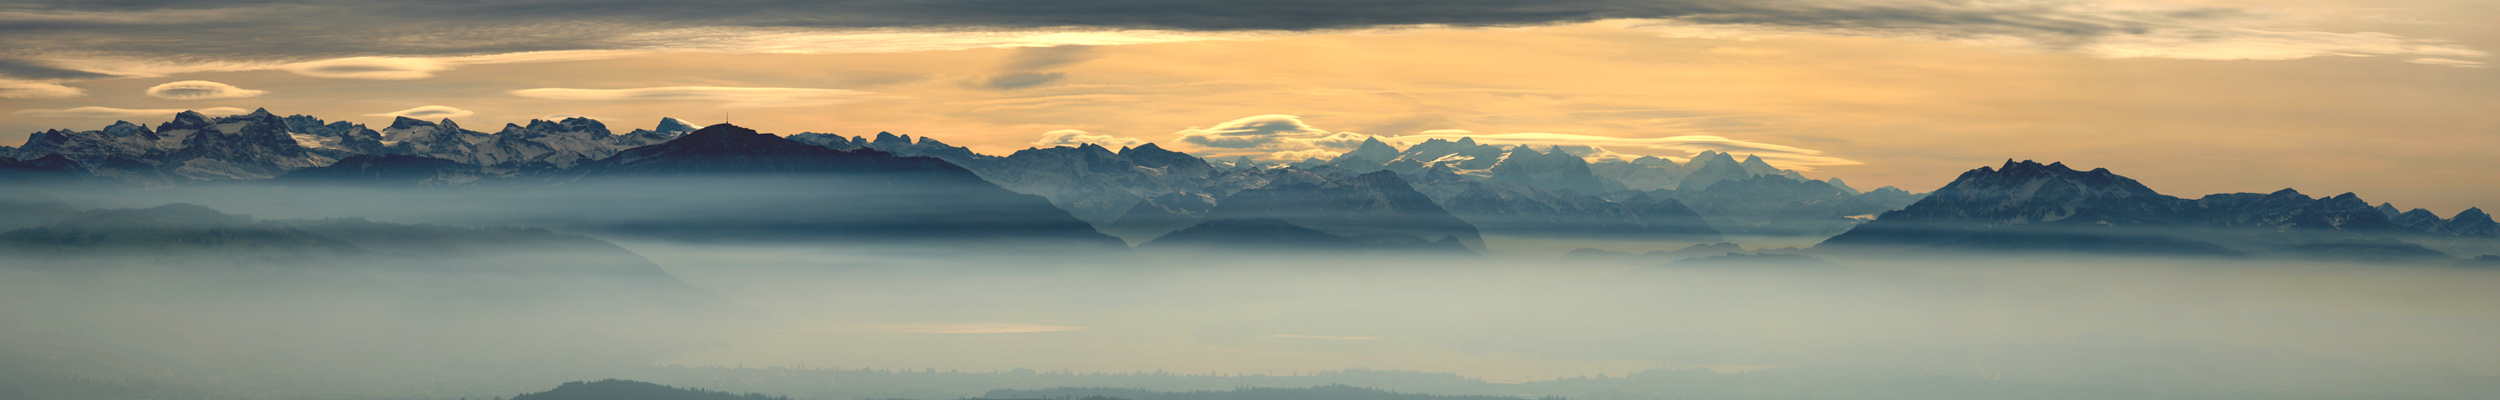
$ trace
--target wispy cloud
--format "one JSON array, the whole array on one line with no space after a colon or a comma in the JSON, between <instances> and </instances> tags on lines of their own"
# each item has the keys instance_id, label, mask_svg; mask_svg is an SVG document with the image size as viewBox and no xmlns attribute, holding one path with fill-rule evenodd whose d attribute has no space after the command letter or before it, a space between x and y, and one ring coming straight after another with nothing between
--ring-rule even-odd
<instances>
[{"instance_id":1,"label":"wispy cloud","mask_svg":"<svg viewBox=\"0 0 2500 400\"><path fill-rule=\"evenodd\" d=\"M148 96L167 99L190 100L240 98L256 97L267 93L266 91L245 89L219 82L196 80L171 82L151 87L144 92Z\"/></svg>"},{"instance_id":2,"label":"wispy cloud","mask_svg":"<svg viewBox=\"0 0 2500 400\"><path fill-rule=\"evenodd\" d=\"M32 109L16 111L11 114L39 118L109 119L138 119L165 118L186 111L194 111L213 116L243 114L251 111L233 107L214 107L185 110L181 109L131 109L95 106L86 106L66 109Z\"/></svg>"},{"instance_id":3,"label":"wispy cloud","mask_svg":"<svg viewBox=\"0 0 2500 400\"><path fill-rule=\"evenodd\" d=\"M1843 6L1820 9L1793 9L1786 12L1717 13L1610 21L1605 24L1655 32L1666 36L1692 38L1752 39L1795 36L1860 37L1949 42L2047 52L2069 52L2104 58L2161 58L2203 60L2291 60L2325 56L2483 58L2489 53L2445 40L2414 38L2379 32L2337 32L2317 30L2301 25L2308 17L2240 8L2164 6L2123 6L2105 2L2071 1L1974 1ZM2461 63L2425 63L2441 65L2481 64L2469 61Z\"/></svg>"},{"instance_id":4,"label":"wispy cloud","mask_svg":"<svg viewBox=\"0 0 2500 400\"><path fill-rule=\"evenodd\" d=\"M371 114L365 115L381 117L402 117L422 119L458 118L474 115L473 111L448 106L434 105L426 105L392 112Z\"/></svg>"},{"instance_id":5,"label":"wispy cloud","mask_svg":"<svg viewBox=\"0 0 2500 400\"><path fill-rule=\"evenodd\" d=\"M2407 59L2407 62L2421 64L2449 66L2467 68L2481 68L2486 66L2484 62L2441 58L2426 58Z\"/></svg>"},{"instance_id":6,"label":"wispy cloud","mask_svg":"<svg viewBox=\"0 0 2500 400\"><path fill-rule=\"evenodd\" d=\"M1309 340L1332 341L1362 341L1379 340L1382 338L1370 336L1340 336L1318 335L1278 334L1262 335L1258 337L1276 339Z\"/></svg>"},{"instance_id":7,"label":"wispy cloud","mask_svg":"<svg viewBox=\"0 0 2500 400\"><path fill-rule=\"evenodd\" d=\"M1141 139L1103 134L1094 134L1079 130L1059 130L1044 133L1040 139L1032 143L1033 147L1045 148L1066 146L1071 147L1087 144L1110 148L1133 147L1147 143Z\"/></svg>"},{"instance_id":8,"label":"wispy cloud","mask_svg":"<svg viewBox=\"0 0 2500 400\"><path fill-rule=\"evenodd\" d=\"M0 59L0 76L10 77L22 79L45 80L65 80L110 78L114 75L93 72L61 68L22 60Z\"/></svg>"},{"instance_id":9,"label":"wispy cloud","mask_svg":"<svg viewBox=\"0 0 2500 400\"><path fill-rule=\"evenodd\" d=\"M434 59L395 57L352 57L299 63L284 65L281 69L303 75L326 78L393 80L418 79L431 77L433 72L449 68L445 63Z\"/></svg>"},{"instance_id":10,"label":"wispy cloud","mask_svg":"<svg viewBox=\"0 0 2500 400\"><path fill-rule=\"evenodd\" d=\"M1071 28L1026 30L901 28L840 29L784 27L707 27L674 29L628 34L602 42L618 48L652 51L793 54L834 54L889 53L958 50L984 48L1013 48L1128 45L1216 40L1248 40L1283 34L1274 32L1200 32L1157 30L1127 30L1096 28Z\"/></svg>"},{"instance_id":11,"label":"wispy cloud","mask_svg":"<svg viewBox=\"0 0 2500 400\"><path fill-rule=\"evenodd\" d=\"M1273 152L1266 155L1266 159L1274 161L1299 161L1311 159L1330 160L1344 153L1340 151L1334 151L1322 149L1310 149L1308 150L1294 150Z\"/></svg>"},{"instance_id":12,"label":"wispy cloud","mask_svg":"<svg viewBox=\"0 0 2500 400\"><path fill-rule=\"evenodd\" d=\"M9 99L58 99L85 96L84 90L55 83L23 81L0 79L0 98Z\"/></svg>"},{"instance_id":13,"label":"wispy cloud","mask_svg":"<svg viewBox=\"0 0 2500 400\"><path fill-rule=\"evenodd\" d=\"M1002 3L975 0L800 2L766 1L770 6L728 7L679 2L567 0L471 4L452 8L382 0L349 0L306 4L203 7L194 2L140 0L104 3L63 3L0 10L0 46L8 57L80 66L64 70L154 77L179 72L279 69L320 77L359 79L418 79L459 65L616 57L657 52L705 52L799 54L912 52L991 48L1127 45L1218 40L1255 40L1322 32L1491 27L1598 22L1682 37L1748 38L1799 35L1951 41L2120 58L2156 57L2213 60L2281 60L2333 55L2403 57L2436 65L2469 66L2489 54L2458 43L2372 32L2332 32L2304 25L2305 18L2242 7L2145 6L2135 2L1986 0L1941 2L1730 0L1555 0L1528 6L1503 2L1423 2L1408 0L1355 0L1334 2L1145 0L1112 6L1089 0L1043 0ZM1048 75L1018 75L1003 87L1039 82Z\"/></svg>"},{"instance_id":14,"label":"wispy cloud","mask_svg":"<svg viewBox=\"0 0 2500 400\"><path fill-rule=\"evenodd\" d=\"M1827 155L1818 150L1709 135L1683 135L1667 137L1623 137L1546 133L1516 133L1480 134L1464 130L1432 130L1406 135L1370 135L1352 132L1333 132L1316 127L1293 115L1259 115L1232 120L1212 126L1187 129L1175 133L1177 141L1190 153L1210 158L1227 158L1244 155L1275 161L1298 161L1311 158L1330 159L1372 138L1401 147L1411 146L1432 139L1453 140L1472 137L1478 144L1546 147L1561 146L1583 157L1595 159L1636 157L1646 155L1684 159L1703 150L1760 155L1767 161L1785 168L1810 171L1819 166L1862 165L1858 161Z\"/></svg>"},{"instance_id":15,"label":"wispy cloud","mask_svg":"<svg viewBox=\"0 0 2500 400\"><path fill-rule=\"evenodd\" d=\"M861 325L858 330L873 332L927 334L998 334L1058 332L1088 329L1080 326L1016 323L886 323Z\"/></svg>"},{"instance_id":16,"label":"wispy cloud","mask_svg":"<svg viewBox=\"0 0 2500 400\"><path fill-rule=\"evenodd\" d=\"M1635 149L1659 150L1671 153L1649 155L1686 156L1704 151L1759 155L1766 161L1785 168L1808 170L1821 166L1862 165L1858 161L1827 155L1822 151L1783 145L1734 139L1711 135L1687 135L1647 138L1544 133L1477 134L1464 131L1435 131L1418 134L1380 138L1385 141L1411 144L1433 139L1452 140L1471 138L1482 144L1547 146L1587 147L1602 153Z\"/></svg>"},{"instance_id":17,"label":"wispy cloud","mask_svg":"<svg viewBox=\"0 0 2500 400\"><path fill-rule=\"evenodd\" d=\"M238 8L210 9L74 10L32 8L0 10L0 24L39 24L150 25L178 24L225 21L249 10Z\"/></svg>"},{"instance_id":18,"label":"wispy cloud","mask_svg":"<svg viewBox=\"0 0 2500 400\"><path fill-rule=\"evenodd\" d=\"M1241 155L1264 155L1272 157L1305 157L1318 155L1310 151L1319 150L1334 156L1327 149L1351 149L1370 137L1361 133L1347 132L1333 132L1315 127L1292 115L1258 115L1232 120L1206 127L1195 127L1175 132L1178 142L1189 145L1203 156L1222 157Z\"/></svg>"},{"instance_id":19,"label":"wispy cloud","mask_svg":"<svg viewBox=\"0 0 2500 400\"><path fill-rule=\"evenodd\" d=\"M859 101L873 96L870 92L842 89L738 87L678 86L625 89L544 88L516 90L510 93L522 97L559 100L594 101L682 101L715 103L722 107L745 108L794 107L815 106Z\"/></svg>"}]
</instances>

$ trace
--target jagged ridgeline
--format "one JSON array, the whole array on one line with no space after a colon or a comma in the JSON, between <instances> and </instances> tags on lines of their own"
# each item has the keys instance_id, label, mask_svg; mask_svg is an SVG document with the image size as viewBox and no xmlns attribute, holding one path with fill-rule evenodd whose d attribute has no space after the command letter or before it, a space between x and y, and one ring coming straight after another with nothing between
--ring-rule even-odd
<instances>
[{"instance_id":1,"label":"jagged ridgeline","mask_svg":"<svg viewBox=\"0 0 2500 400\"><path fill-rule=\"evenodd\" d=\"M290 132L285 120L265 112L209 120L191 112L179 117L206 128L47 134L42 145L19 149L17 153L91 159L98 176L172 179L202 176L193 165L245 165L252 174L230 173L177 185L141 188L132 198L155 202L193 202L261 215L300 216L360 216L382 220L540 226L574 231L693 240L844 240L998 239L1052 246L1117 247L1118 243L1039 197L1007 191L962 168L938 159L897 156L869 149L835 150L724 124L680 134L672 119L659 129L611 136L595 121L581 119L514 125L493 136L460 130L455 125L402 119L382 131L297 117L315 133ZM179 143L225 143L235 137L256 137L246 147L260 150L219 153L174 163L171 159L191 155L67 144L172 141ZM115 163L121 159L160 160L156 163ZM168 132L186 135L176 142Z\"/></svg>"},{"instance_id":2,"label":"jagged ridgeline","mask_svg":"<svg viewBox=\"0 0 2500 400\"><path fill-rule=\"evenodd\" d=\"M2391 203L2373 206L2351 193L2316 199L2290 189L2265 194L2251 193L2213 194L2192 200L2164 195L2136 181L2103 169L2079 171L2058 163L2008 160L2003 166L1973 169L1920 201L1823 242L1816 249L1838 251L1915 251L2068 252L2210 256L2221 257L2272 256L2380 262L2395 261L2454 262L2457 256L2500 254L2500 225L2479 209L2468 209L2446 220L2419 209L2399 214Z\"/></svg>"},{"instance_id":3,"label":"jagged ridgeline","mask_svg":"<svg viewBox=\"0 0 2500 400\"><path fill-rule=\"evenodd\" d=\"M1563 149L1479 144L1472 139L1424 141L1402 150L1374 138L1341 157L1281 165L1238 159L1216 163L1151 144L1113 149L1092 145L1027 149L1004 156L985 155L929 138L880 133L872 137L803 133L782 137L725 125L700 129L669 118L655 127L616 135L598 121L579 117L508 125L493 133L468 130L449 120L397 119L384 129L262 111L216 118L189 111L153 128L123 121L98 130L37 132L24 147L5 151L13 163L66 168L141 191L136 199L195 202L258 215L371 217L375 219L529 226L686 239L903 240L965 238L1116 244L1111 236L1139 245L1172 232L1219 220L1268 220L1369 244L1457 242L1481 252L1485 235L1710 243L1731 235L1827 237L1919 197L1891 187L1863 193L1834 179L1812 180L1754 158L1707 151L1684 163L1654 157L1591 163ZM1211 231L1239 228L1241 224L1218 224Z\"/></svg>"},{"instance_id":4,"label":"jagged ridgeline","mask_svg":"<svg viewBox=\"0 0 2500 400\"><path fill-rule=\"evenodd\" d=\"M1401 214L1401 223L1370 222L1372 226L1428 240L1454 236L1481 250L1481 241L1437 221L1446 213L1483 235L1714 242L1726 234L1823 237L1840 232L1876 214L1914 202L1918 195L1890 187L1863 193L1834 179L1812 181L1793 171L1780 170L1755 156L1740 162L1727 153L1703 152L1686 165L1659 158L1591 162L1558 148L1480 144L1471 139L1426 141L1401 150L1376 138L1335 159L1272 165L1244 158L1212 162L1151 144L1115 149L1092 145L1025 149L1006 156L983 155L931 139L881 133L872 138L806 133L791 138L836 149L865 149L945 159L1017 192L1041 195L1105 232L1138 244L1216 219L1274 219L1346 237L1377 233L1332 224L1312 215ZM1219 210L1280 209L1278 201L1290 201L1297 211L1209 216Z\"/></svg>"}]
</instances>

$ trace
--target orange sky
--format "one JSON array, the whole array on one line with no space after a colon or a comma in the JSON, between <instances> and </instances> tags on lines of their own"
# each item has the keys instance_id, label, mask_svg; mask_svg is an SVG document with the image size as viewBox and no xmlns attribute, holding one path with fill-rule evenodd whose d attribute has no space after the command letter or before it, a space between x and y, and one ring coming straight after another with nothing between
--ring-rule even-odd
<instances>
[{"instance_id":1,"label":"orange sky","mask_svg":"<svg viewBox=\"0 0 2500 400\"><path fill-rule=\"evenodd\" d=\"M167 116L76 107L152 110L268 107L271 111L385 125L394 111L438 105L475 114L452 118L470 129L492 132L502 124L564 114L598 117L618 131L650 126L663 115L709 124L726 118L767 132L894 133L928 136L996 155L1031 146L1047 131L1077 130L1109 140L1129 138L1208 155L1303 156L1344 149L1293 143L1253 149L1214 148L1179 142L1183 132L1261 115L1294 115L1316 135L1396 136L1541 133L1528 143L1600 144L1618 154L1681 157L1715 146L1672 137L1716 137L1760 149L1773 163L1859 186L1933 190L1963 170L2015 158L2110 168L2174 196L2297 188L2316 196L2357 191L2363 198L2450 214L2469 206L2500 206L2500 73L2481 52L2500 47L2500 13L2489 4L2427 2L2397 7L2300 2L2229 4L2282 16L2264 24L2213 28L2255 35L2192 43L2162 35L2108 36L2087 44L2008 43L2003 37L1934 38L1913 33L1659 24L1624 20L1495 28L1407 27L1297 32L1175 32L1018 36L1011 32L809 36L742 34L723 39L644 38L701 45L559 53L559 57L365 59L414 79L360 79L289 64L240 64L213 68L161 63L57 62L51 65L125 72L116 78L44 81L79 90L80 96L0 98L0 144L46 128L95 129L117 118L156 124ZM189 100L148 96L155 85L193 79L264 92L256 96ZM1016 47L1064 43L1113 44L1092 46Z\"/></svg>"}]
</instances>

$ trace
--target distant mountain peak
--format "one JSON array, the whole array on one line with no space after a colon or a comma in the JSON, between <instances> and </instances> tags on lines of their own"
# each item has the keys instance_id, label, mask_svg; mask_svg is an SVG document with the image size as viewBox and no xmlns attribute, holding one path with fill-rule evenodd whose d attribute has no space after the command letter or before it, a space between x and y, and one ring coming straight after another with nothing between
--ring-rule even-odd
<instances>
[{"instance_id":1,"label":"distant mountain peak","mask_svg":"<svg viewBox=\"0 0 2500 400\"><path fill-rule=\"evenodd\" d=\"M1345 153L1339 158L1347 161L1360 160L1370 163L1385 163L1399 156L1399 150L1381 141L1376 137L1370 137L1351 151Z\"/></svg>"},{"instance_id":2,"label":"distant mountain peak","mask_svg":"<svg viewBox=\"0 0 2500 400\"><path fill-rule=\"evenodd\" d=\"M743 140L755 139L768 136L779 140L780 137L763 133L750 129L727 123L721 123L694 130L676 140L690 141Z\"/></svg>"},{"instance_id":3,"label":"distant mountain peak","mask_svg":"<svg viewBox=\"0 0 2500 400\"><path fill-rule=\"evenodd\" d=\"M2047 164L2042 164L2032 160L2023 160L2018 162L2008 158L2005 164L1995 170L1994 173L2013 175L2062 175L2082 173L2060 162L2054 162ZM2105 169L2096 169L2095 171L2107 172ZM1980 170L1987 170L1983 166Z\"/></svg>"},{"instance_id":4,"label":"distant mountain peak","mask_svg":"<svg viewBox=\"0 0 2500 400\"><path fill-rule=\"evenodd\" d=\"M892 146L908 146L912 144L912 138L908 135L898 135L888 132L881 131L877 133L871 141L872 144Z\"/></svg>"},{"instance_id":5,"label":"distant mountain peak","mask_svg":"<svg viewBox=\"0 0 2500 400\"><path fill-rule=\"evenodd\" d=\"M1135 147L1124 150L1121 154L1126 155L1130 152L1161 153L1169 153L1170 151L1163 149L1154 143L1146 143Z\"/></svg>"},{"instance_id":6,"label":"distant mountain peak","mask_svg":"<svg viewBox=\"0 0 2500 400\"><path fill-rule=\"evenodd\" d=\"M176 114L172 120L161 124L156 129L157 132L163 132L182 129L202 129L209 125L208 119L205 115L195 111L186 111Z\"/></svg>"},{"instance_id":7,"label":"distant mountain peak","mask_svg":"<svg viewBox=\"0 0 2500 400\"><path fill-rule=\"evenodd\" d=\"M698 130L697 125L682 119L671 117L663 117L652 131L666 133L685 133Z\"/></svg>"},{"instance_id":8,"label":"distant mountain peak","mask_svg":"<svg viewBox=\"0 0 2500 400\"><path fill-rule=\"evenodd\" d=\"M391 124L387 129L412 129L423 126L430 126L434 125L433 123L404 116L396 116Z\"/></svg>"},{"instance_id":9,"label":"distant mountain peak","mask_svg":"<svg viewBox=\"0 0 2500 400\"><path fill-rule=\"evenodd\" d=\"M104 131L121 135L125 132L142 131L148 129L143 125L134 123L124 120L117 120L112 124L105 128Z\"/></svg>"}]
</instances>

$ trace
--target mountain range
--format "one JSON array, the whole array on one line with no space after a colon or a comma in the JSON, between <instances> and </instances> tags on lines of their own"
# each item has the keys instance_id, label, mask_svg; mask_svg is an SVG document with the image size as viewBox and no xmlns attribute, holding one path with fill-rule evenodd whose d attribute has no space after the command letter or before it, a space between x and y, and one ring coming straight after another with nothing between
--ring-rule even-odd
<instances>
[{"instance_id":1,"label":"mountain range","mask_svg":"<svg viewBox=\"0 0 2500 400\"><path fill-rule=\"evenodd\" d=\"M1756 156L1739 161L1727 153L1706 150L1684 165L1663 158L1590 162L1563 149L1481 144L1470 138L1429 140L1401 149L1374 138L1333 159L1271 165L1243 158L1212 162L1151 144L1113 149L1088 144L1020 150L1007 156L984 155L926 137L880 133L873 137L804 133L791 138L838 149L867 148L897 154L936 157L963 166L1011 190L1043 196L1109 234L1140 243L1199 221L1207 209L1240 191L1284 183L1326 185L1374 172L1389 171L1456 217L1491 235L1710 242L1725 234L1825 237L1917 199L1919 195L1892 188L1862 193L1835 179L1811 181L1796 172L1777 169Z\"/></svg>"},{"instance_id":2,"label":"mountain range","mask_svg":"<svg viewBox=\"0 0 2500 400\"><path fill-rule=\"evenodd\" d=\"M0 178L113 183L173 199L224 199L220 207L265 207L261 186L278 185L302 192L289 198L349 196L311 205L335 214L483 224L516 224L699 240L752 239L867 240L970 238L1141 244L1207 224L1184 243L1288 226L1358 243L1455 243L1483 252L1485 236L1713 243L1736 237L1827 238L1821 249L1925 247L1973 249L2115 251L2221 255L2264 253L2490 254L2500 227L2478 208L2450 217L2362 202L2352 194L2316 199L2296 192L2220 194L2190 200L2166 196L2106 170L2077 171L2055 163L2018 162L1970 171L1935 193L1921 194L1889 187L1861 192L1836 178L1813 180L1755 157L1706 150L1685 161L1653 157L1588 161L1575 148L1485 144L1471 138L1428 140L1401 148L1373 137L1334 159L1269 164L1245 158L1211 161L1149 143L1113 149L1090 144L1029 148L999 157L911 135L766 134L727 124L701 128L667 117L656 127L615 135L601 122L581 117L510 124L493 134L462 129L454 122L397 118L385 129L260 111L216 118L188 111L152 128L123 121L94 131L45 130L0 158ZM424 215L383 205L415 201L495 204L475 212ZM362 187L380 191L340 192L329 187Z\"/></svg>"},{"instance_id":3,"label":"mountain range","mask_svg":"<svg viewBox=\"0 0 2500 400\"><path fill-rule=\"evenodd\" d=\"M154 128L122 122L94 131L53 130L35 134L26 146L7 151L7 158L76 166L97 177L139 188L212 186L225 181L303 186L426 187L600 186L605 177L659 178L728 173L752 178L757 174L862 177L923 169L939 179L870 179L957 188L954 199L1017 197L979 193L978 182L1038 197L1092 229L1137 243L1214 219L1274 219L1336 235L1400 234L1429 242L1451 237L1481 251L1483 234L1648 240L1717 241L1722 233L1828 235L1860 221L1846 217L1906 203L1916 196L1895 189L1866 197L1843 185L1823 191L1743 191L1788 197L1730 202L1698 191L1724 180L1767 185L1811 181L1753 158L1740 162L1725 153L1705 152L1686 165L1658 158L1590 163L1563 150L1480 144L1469 138L1427 141L1402 150L1374 138L1335 160L1278 165L1239 160L1217 163L1150 144L1114 149L1091 145L1030 148L1002 156L985 155L930 138L880 132L872 137L808 133L765 139L751 134L685 139L698 129L677 119L663 118L659 126L616 135L598 121L580 117L509 124L493 134L461 128L455 121L398 118L382 129L300 115L282 117L260 109L243 115L214 118L188 111ZM715 231L764 228L790 221L747 221L718 226ZM659 231L650 221L610 223L600 229ZM1029 207L970 219L998 222L1008 213L1051 214ZM1378 215L1350 223L1313 215ZM483 223L519 222L578 228L558 221L473 221ZM1695 200L1740 203L1750 207L1715 207ZM1803 227L1762 228L1798 218ZM971 179L941 170L969 170ZM974 208L1021 208L1001 203Z\"/></svg>"},{"instance_id":4,"label":"mountain range","mask_svg":"<svg viewBox=\"0 0 2500 400\"><path fill-rule=\"evenodd\" d=\"M1845 250L1927 248L2005 251L2056 251L2102 253L2144 253L2219 256L2266 255L2370 259L2453 259L2449 253L2468 255L2499 253L2492 219L2479 209L2469 209L2445 220L2421 211L2397 214L2391 204L2371 205L2350 192L2318 199L2287 188L2273 193L2216 194L2190 199L2168 196L2106 169L2077 170L2063 164L2008 160L2002 166L1977 168L1961 174L1953 182L1901 210L1885 212L1875 220L1824 241L1817 249Z\"/></svg>"},{"instance_id":5,"label":"mountain range","mask_svg":"<svg viewBox=\"0 0 2500 400\"><path fill-rule=\"evenodd\" d=\"M694 129L675 119L664 119L660 127L615 136L596 120L577 117L555 121L533 120L527 125L509 124L492 134L464 129L449 119L431 122L398 116L391 125L378 131L359 124L327 121L304 115L280 117L263 109L246 114L214 118L188 110L153 128L120 120L102 129L86 131L52 130L34 133L22 147L0 149L0 156L24 160L57 154L76 161L96 175L142 185L166 185L201 180L253 180L273 178L298 169L330 165L342 159L362 155L405 155L444 159L491 168L518 169L566 168L588 160L602 159L628 148L660 143Z\"/></svg>"}]
</instances>

